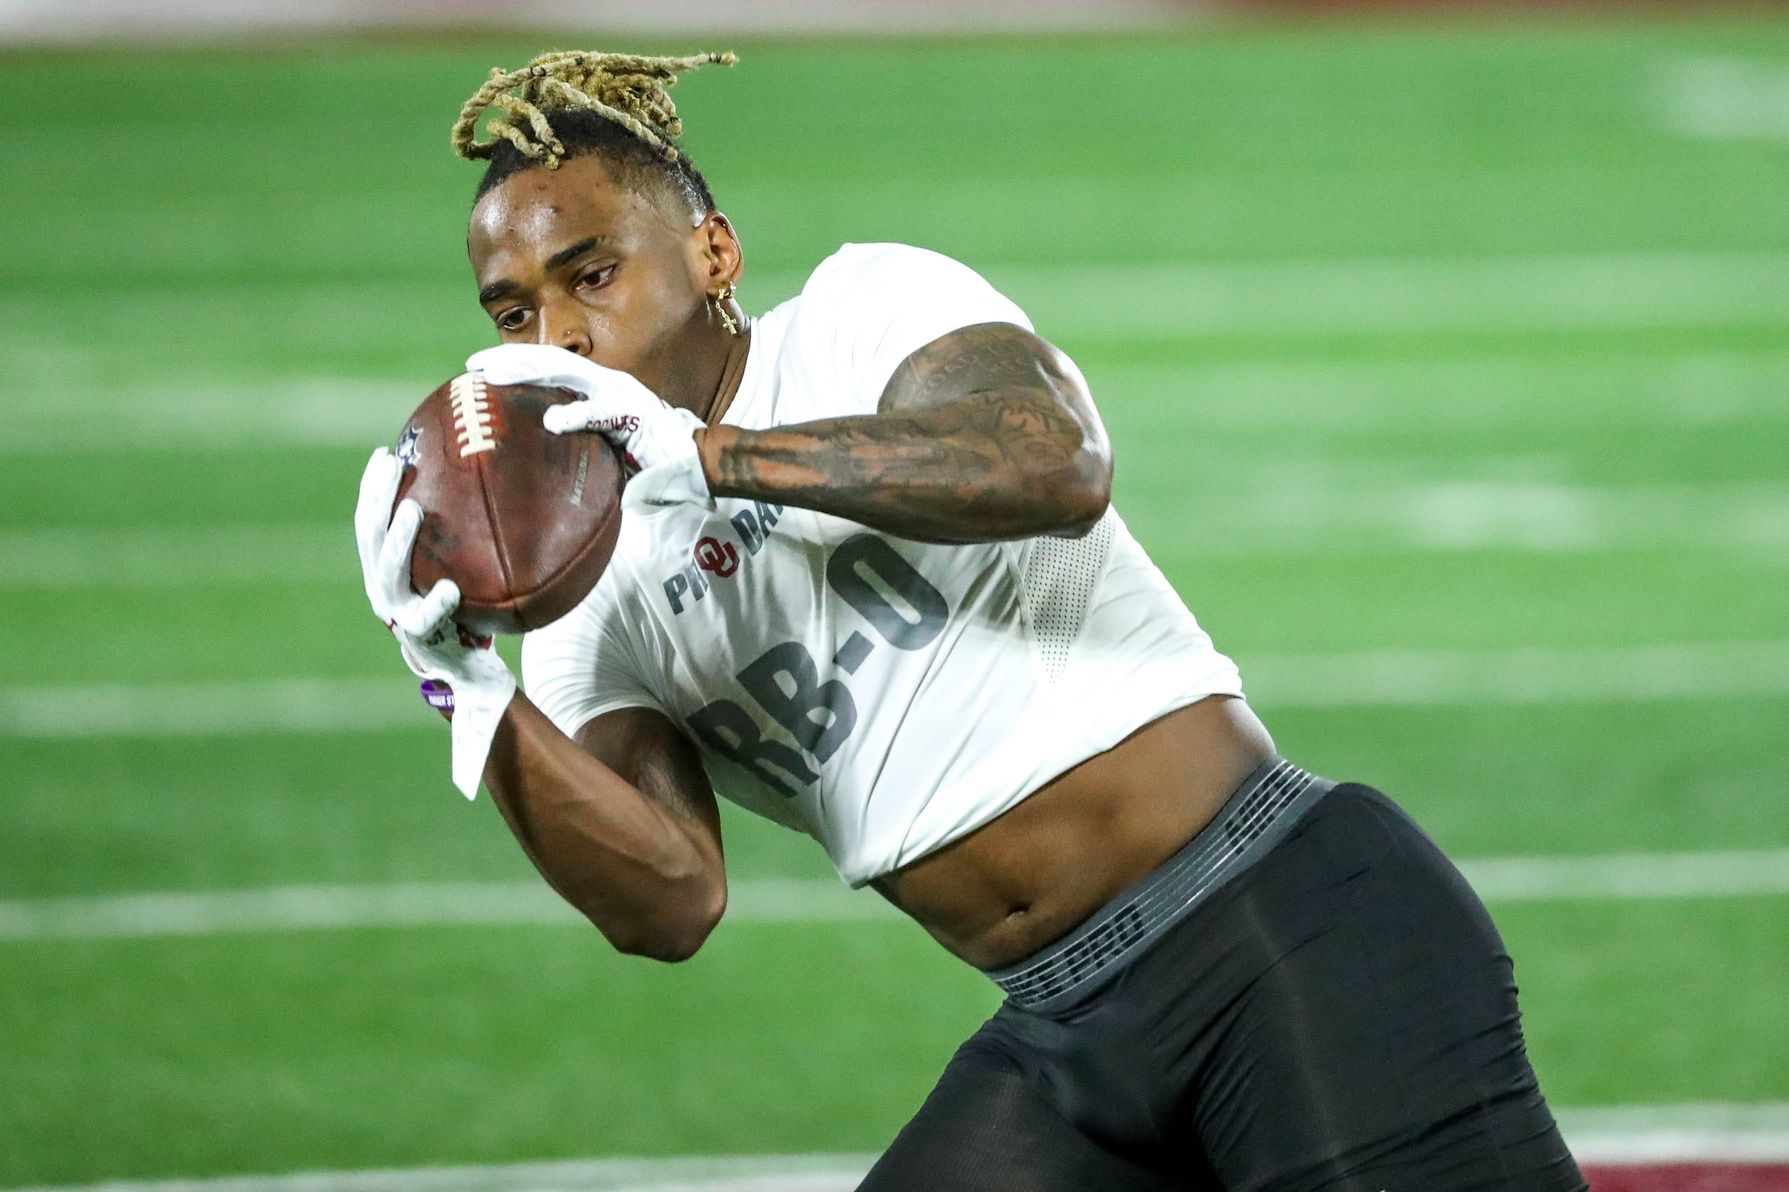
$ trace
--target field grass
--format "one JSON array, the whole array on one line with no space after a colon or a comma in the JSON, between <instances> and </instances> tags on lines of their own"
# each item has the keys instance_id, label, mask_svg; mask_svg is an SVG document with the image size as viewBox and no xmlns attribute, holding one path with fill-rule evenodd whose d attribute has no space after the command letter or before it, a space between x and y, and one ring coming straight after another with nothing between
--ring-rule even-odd
<instances>
[{"instance_id":1,"label":"field grass","mask_svg":"<svg viewBox=\"0 0 1789 1192\"><path fill-rule=\"evenodd\" d=\"M1789 19L1762 15L1685 22L1240 25L1157 39L745 43L736 72L708 71L678 89L693 152L746 239L748 310L776 302L842 240L903 239L961 256L1007 289L1088 372L1117 446L1119 508L1244 675L1291 655L1696 647L1789 641L1789 126L1764 79L1789 79ZM490 332L471 297L462 231L476 171L447 152L447 123L484 70L540 48L512 39L445 46L329 42L250 49L0 55L12 102L0 265L0 604L8 630L0 696L42 686L177 683L388 678L397 701L410 683L360 595L347 519L364 453ZM724 924L701 956L677 968L618 957L578 928L471 926L0 943L0 1184L625 1154L876 1150L899 1128L953 1048L996 1003L991 988L900 921ZM413 718L312 732L95 733L54 740L0 722L0 900L312 884L527 879L529 872L486 800L468 807L447 787L445 734L420 707ZM1716 679L1687 696L1380 701L1259 699L1284 752L1314 769L1383 785L1460 857L1789 848L1789 685ZM1789 896L1536 903L1496 908L1518 964L1535 1062L1553 1099L1567 1105L1789 1100ZM734 877L826 877L818 850L782 830L728 815Z\"/></svg>"}]
</instances>

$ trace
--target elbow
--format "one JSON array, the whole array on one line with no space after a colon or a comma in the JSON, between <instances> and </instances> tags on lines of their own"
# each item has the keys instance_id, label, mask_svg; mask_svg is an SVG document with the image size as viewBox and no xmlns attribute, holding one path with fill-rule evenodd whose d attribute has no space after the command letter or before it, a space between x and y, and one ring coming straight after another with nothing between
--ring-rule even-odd
<instances>
[{"instance_id":1,"label":"elbow","mask_svg":"<svg viewBox=\"0 0 1789 1192\"><path fill-rule=\"evenodd\" d=\"M612 934L608 937L616 950L624 954L671 964L679 963L694 957L705 937L692 934L642 933L621 937Z\"/></svg>"},{"instance_id":2,"label":"elbow","mask_svg":"<svg viewBox=\"0 0 1789 1192\"><path fill-rule=\"evenodd\" d=\"M656 913L623 927L596 924L614 948L622 953L668 963L678 963L688 960L698 952L724 914L727 898L725 879L717 874L691 884L691 888L668 895L655 908Z\"/></svg>"},{"instance_id":3,"label":"elbow","mask_svg":"<svg viewBox=\"0 0 1789 1192\"><path fill-rule=\"evenodd\" d=\"M689 960L699 951L718 921L717 917L705 920L694 920L659 930L627 947L618 949L628 954L668 964L675 964Z\"/></svg>"}]
</instances>

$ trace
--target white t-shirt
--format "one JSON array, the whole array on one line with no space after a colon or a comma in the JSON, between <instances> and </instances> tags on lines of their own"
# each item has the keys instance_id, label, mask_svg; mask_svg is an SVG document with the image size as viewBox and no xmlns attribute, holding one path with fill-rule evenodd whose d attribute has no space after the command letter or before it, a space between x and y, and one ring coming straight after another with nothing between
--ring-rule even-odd
<instances>
[{"instance_id":1,"label":"white t-shirt","mask_svg":"<svg viewBox=\"0 0 1789 1192\"><path fill-rule=\"evenodd\" d=\"M717 794L818 839L844 880L855 886L903 866L1001 815L1043 784L1167 712L1213 694L1241 695L1238 669L1213 644L1112 510L1087 536L952 546L912 542L836 516L762 502L720 498L713 512L692 504L626 508L613 561L590 597L560 621L525 636L522 653L525 688L535 703L568 735L602 712L635 706L659 709L695 742ZM742 382L724 422L751 429L875 411L887 380L910 353L957 328L991 321L1031 326L1023 312L969 268L940 254L899 244L846 245L819 265L800 294L756 320Z\"/></svg>"}]
</instances>

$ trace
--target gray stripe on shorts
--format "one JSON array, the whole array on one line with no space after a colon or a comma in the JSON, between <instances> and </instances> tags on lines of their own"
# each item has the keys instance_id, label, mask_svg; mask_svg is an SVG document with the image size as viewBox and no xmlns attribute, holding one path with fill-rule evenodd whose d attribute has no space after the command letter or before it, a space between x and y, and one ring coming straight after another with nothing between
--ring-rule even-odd
<instances>
[{"instance_id":1,"label":"gray stripe on shorts","mask_svg":"<svg viewBox=\"0 0 1789 1192\"><path fill-rule=\"evenodd\" d=\"M1106 983L1196 906L1278 844L1304 812L1335 785L1277 757L1254 771L1199 833L1157 869L1115 897L1067 935L1017 964L987 974L1020 1008L1042 1012L1071 1004Z\"/></svg>"}]
</instances>

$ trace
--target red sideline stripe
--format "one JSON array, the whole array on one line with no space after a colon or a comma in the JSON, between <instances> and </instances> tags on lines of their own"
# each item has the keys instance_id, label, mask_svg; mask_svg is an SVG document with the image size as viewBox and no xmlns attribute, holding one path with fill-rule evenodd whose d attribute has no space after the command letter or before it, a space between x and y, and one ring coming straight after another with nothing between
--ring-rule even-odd
<instances>
[{"instance_id":1,"label":"red sideline stripe","mask_svg":"<svg viewBox=\"0 0 1789 1192\"><path fill-rule=\"evenodd\" d=\"M1789 1192L1789 1164L1709 1163L1680 1163L1676 1164L1608 1165L1585 1168L1592 1192Z\"/></svg>"}]
</instances>

